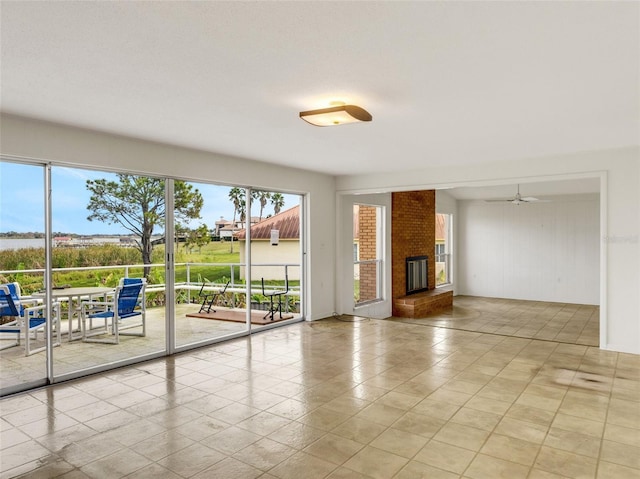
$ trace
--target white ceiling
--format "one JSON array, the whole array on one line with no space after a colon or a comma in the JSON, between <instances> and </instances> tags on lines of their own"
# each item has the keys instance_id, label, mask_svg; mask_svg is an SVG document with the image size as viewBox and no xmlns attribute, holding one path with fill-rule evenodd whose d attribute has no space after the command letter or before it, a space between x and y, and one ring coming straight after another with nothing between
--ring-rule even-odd
<instances>
[{"instance_id":1,"label":"white ceiling","mask_svg":"<svg viewBox=\"0 0 640 479\"><path fill-rule=\"evenodd\" d=\"M639 144L640 3L636 2L131 2L34 2L1 1L1 111L184 146L339 175L518 159ZM323 128L313 127L298 118L298 111L326 106L335 99L359 105L374 115L372 123Z\"/></svg>"}]
</instances>

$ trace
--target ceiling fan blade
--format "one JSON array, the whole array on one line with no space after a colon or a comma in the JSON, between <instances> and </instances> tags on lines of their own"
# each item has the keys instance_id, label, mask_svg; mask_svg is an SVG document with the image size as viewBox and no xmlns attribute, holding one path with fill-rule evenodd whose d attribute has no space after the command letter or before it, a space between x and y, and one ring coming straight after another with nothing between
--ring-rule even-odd
<instances>
[{"instance_id":1,"label":"ceiling fan blade","mask_svg":"<svg viewBox=\"0 0 640 479\"><path fill-rule=\"evenodd\" d=\"M515 205L519 205L525 203L531 203L548 202L551 200L544 200L534 197L521 197L520 192L519 183L517 186L517 192L515 196L510 198L504 199L485 199L484 202L505 202L510 203Z\"/></svg>"}]
</instances>

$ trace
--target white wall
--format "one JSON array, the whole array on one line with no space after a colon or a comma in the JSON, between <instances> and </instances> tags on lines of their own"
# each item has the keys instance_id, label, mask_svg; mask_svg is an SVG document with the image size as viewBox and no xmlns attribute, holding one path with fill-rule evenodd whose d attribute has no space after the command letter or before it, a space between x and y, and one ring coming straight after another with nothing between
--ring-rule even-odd
<instances>
[{"instance_id":1,"label":"white wall","mask_svg":"<svg viewBox=\"0 0 640 479\"><path fill-rule=\"evenodd\" d=\"M458 267L457 293L466 295L585 304L599 304L600 271L599 194L586 195L571 195L554 197L552 202L516 206L509 203L489 203L482 201L458 201L458 217L459 239L456 258Z\"/></svg>"},{"instance_id":2,"label":"white wall","mask_svg":"<svg viewBox=\"0 0 640 479\"><path fill-rule=\"evenodd\" d=\"M391 173L337 177L336 184L339 193L349 194L388 191L400 191L461 186L480 186L494 184L512 184L517 182L554 180L587 177L601 177L601 239L600 243L601 267L600 285L601 325L600 348L640 354L640 267L640 248L638 237L640 230L640 147L625 148L578 153L569 155L457 167L439 167L416 171L399 171Z\"/></svg>"},{"instance_id":3,"label":"white wall","mask_svg":"<svg viewBox=\"0 0 640 479\"><path fill-rule=\"evenodd\" d=\"M232 185L246 185L266 190L306 194L305 205L307 236L306 248L308 265L306 272L307 300L307 319L317 319L329 316L334 311L335 293L335 279L334 263L331 259L335 257L335 178L331 176L244 159L118 136L3 114L0 118L0 155L49 161L57 165L91 167L114 171L128 171L134 173L169 177L194 181L208 181Z\"/></svg>"},{"instance_id":4,"label":"white wall","mask_svg":"<svg viewBox=\"0 0 640 479\"><path fill-rule=\"evenodd\" d=\"M449 194L444 190L437 190L436 193L436 213L443 214L448 214L455 215L457 212L457 200Z\"/></svg>"}]
</instances>

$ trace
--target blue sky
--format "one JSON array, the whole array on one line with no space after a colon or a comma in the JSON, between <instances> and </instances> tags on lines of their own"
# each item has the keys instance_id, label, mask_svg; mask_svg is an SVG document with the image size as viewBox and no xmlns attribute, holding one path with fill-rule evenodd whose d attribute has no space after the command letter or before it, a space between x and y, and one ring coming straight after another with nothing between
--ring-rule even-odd
<instances>
[{"instance_id":1,"label":"blue sky","mask_svg":"<svg viewBox=\"0 0 640 479\"><path fill-rule=\"evenodd\" d=\"M16 231L17 232L44 231L44 175L42 167L0 161L0 232ZM89 213L86 207L89 202L90 194L86 187L86 180L103 178L116 179L115 175L110 173L74 168L52 167L52 226L54 232L74 233L87 235L98 234L130 234L124 228L86 219ZM221 216L228 220L233 219L233 206L228 197L230 187L198 183L193 183L200 191L204 199L204 205L201 212L202 219L194 221L191 226L197 226L205 222L210 229ZM285 195L285 205L283 210L291 207L298 203L298 197L294 195ZM273 214L273 208L268 204L262 216ZM256 209L254 217L260 213Z\"/></svg>"}]
</instances>

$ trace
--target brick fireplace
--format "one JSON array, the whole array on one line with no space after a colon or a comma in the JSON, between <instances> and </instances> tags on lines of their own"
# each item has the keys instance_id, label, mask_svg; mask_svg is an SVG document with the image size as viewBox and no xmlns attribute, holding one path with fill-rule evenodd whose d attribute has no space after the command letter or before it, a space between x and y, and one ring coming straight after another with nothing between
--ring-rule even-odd
<instances>
[{"instance_id":1,"label":"brick fireplace","mask_svg":"<svg viewBox=\"0 0 640 479\"><path fill-rule=\"evenodd\" d=\"M420 191L396 192L392 193L392 216L391 233L392 255L392 312L394 316L403 317L420 317L437 310L451 306L453 294L451 290L440 289L435 290L436 279L435 248L436 217L435 200L435 190L422 190ZM427 290L413 294L407 294L407 258L418 257L427 256Z\"/></svg>"}]
</instances>

